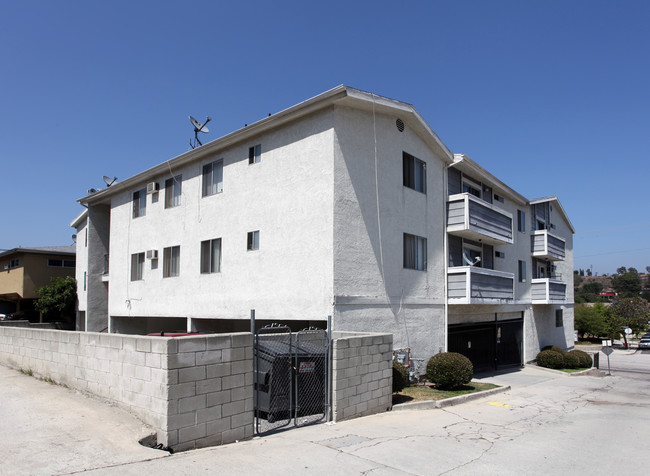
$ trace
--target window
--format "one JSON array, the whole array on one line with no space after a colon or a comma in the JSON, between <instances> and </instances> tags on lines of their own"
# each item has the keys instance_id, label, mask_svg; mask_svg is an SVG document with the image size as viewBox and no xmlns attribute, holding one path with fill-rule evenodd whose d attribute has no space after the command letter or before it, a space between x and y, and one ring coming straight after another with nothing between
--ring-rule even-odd
<instances>
[{"instance_id":1,"label":"window","mask_svg":"<svg viewBox=\"0 0 650 476\"><path fill-rule=\"evenodd\" d=\"M259 231L251 231L253 232L248 232L247 241L247 250L251 251L254 250L258 250L259 248Z\"/></svg>"},{"instance_id":2,"label":"window","mask_svg":"<svg viewBox=\"0 0 650 476\"><path fill-rule=\"evenodd\" d=\"M76 264L75 260L65 259L48 259L48 267L55 267L74 268Z\"/></svg>"},{"instance_id":3,"label":"window","mask_svg":"<svg viewBox=\"0 0 650 476\"><path fill-rule=\"evenodd\" d=\"M481 184L463 175L463 180L462 185L463 193L470 193L478 198L482 198L481 190L482 188Z\"/></svg>"},{"instance_id":4,"label":"window","mask_svg":"<svg viewBox=\"0 0 650 476\"><path fill-rule=\"evenodd\" d=\"M521 232L525 232L525 212L521 211L522 210L517 210L518 227L518 231Z\"/></svg>"},{"instance_id":5,"label":"window","mask_svg":"<svg viewBox=\"0 0 650 476\"><path fill-rule=\"evenodd\" d=\"M179 175L166 180L165 185L165 208L170 208L178 206L181 204L182 182L182 177L183 176Z\"/></svg>"},{"instance_id":6,"label":"window","mask_svg":"<svg viewBox=\"0 0 650 476\"><path fill-rule=\"evenodd\" d=\"M496 251L495 253L495 257L503 259L504 257L505 259L505 254L504 252Z\"/></svg>"},{"instance_id":7,"label":"window","mask_svg":"<svg viewBox=\"0 0 650 476\"><path fill-rule=\"evenodd\" d=\"M249 164L259 163L261 160L261 145L259 144L249 148Z\"/></svg>"},{"instance_id":8,"label":"window","mask_svg":"<svg viewBox=\"0 0 650 476\"><path fill-rule=\"evenodd\" d=\"M403 185L415 190L426 194L426 163L411 155L403 151Z\"/></svg>"},{"instance_id":9,"label":"window","mask_svg":"<svg viewBox=\"0 0 650 476\"><path fill-rule=\"evenodd\" d=\"M202 192L203 197L212 195L223 192L223 160L219 160L210 163L203 166L202 179L203 177Z\"/></svg>"},{"instance_id":10,"label":"window","mask_svg":"<svg viewBox=\"0 0 650 476\"><path fill-rule=\"evenodd\" d=\"M11 259L9 265L9 269L11 269L19 267L19 258L14 258L16 259Z\"/></svg>"},{"instance_id":11,"label":"window","mask_svg":"<svg viewBox=\"0 0 650 476\"><path fill-rule=\"evenodd\" d=\"M557 309L555 314L556 320L556 327L563 327L563 310L561 309Z\"/></svg>"},{"instance_id":12,"label":"window","mask_svg":"<svg viewBox=\"0 0 650 476\"><path fill-rule=\"evenodd\" d=\"M220 273L221 249L221 238L201 242L201 274Z\"/></svg>"},{"instance_id":13,"label":"window","mask_svg":"<svg viewBox=\"0 0 650 476\"><path fill-rule=\"evenodd\" d=\"M133 193L133 218L142 217L146 215L146 187L140 190Z\"/></svg>"},{"instance_id":14,"label":"window","mask_svg":"<svg viewBox=\"0 0 650 476\"><path fill-rule=\"evenodd\" d=\"M502 203L504 203L504 198L501 196L497 194L494 194L494 199L499 202Z\"/></svg>"},{"instance_id":15,"label":"window","mask_svg":"<svg viewBox=\"0 0 650 476\"><path fill-rule=\"evenodd\" d=\"M87 272L84 272L83 283L83 290L86 291L87 289Z\"/></svg>"},{"instance_id":16,"label":"window","mask_svg":"<svg viewBox=\"0 0 650 476\"><path fill-rule=\"evenodd\" d=\"M163 278L171 277L175 277L179 276L180 266L180 246L175 246L171 247L164 248L163 255Z\"/></svg>"},{"instance_id":17,"label":"window","mask_svg":"<svg viewBox=\"0 0 650 476\"><path fill-rule=\"evenodd\" d=\"M404 233L403 238L403 248L404 260L403 264L404 268L425 271L427 268L427 239L422 237L417 236Z\"/></svg>"},{"instance_id":18,"label":"window","mask_svg":"<svg viewBox=\"0 0 650 476\"><path fill-rule=\"evenodd\" d=\"M145 257L145 252L140 253L132 254L131 265L131 281L135 281L142 280L143 276Z\"/></svg>"},{"instance_id":19,"label":"window","mask_svg":"<svg viewBox=\"0 0 650 476\"><path fill-rule=\"evenodd\" d=\"M518 274L519 282L526 282L526 262L519 259L518 264Z\"/></svg>"}]
</instances>

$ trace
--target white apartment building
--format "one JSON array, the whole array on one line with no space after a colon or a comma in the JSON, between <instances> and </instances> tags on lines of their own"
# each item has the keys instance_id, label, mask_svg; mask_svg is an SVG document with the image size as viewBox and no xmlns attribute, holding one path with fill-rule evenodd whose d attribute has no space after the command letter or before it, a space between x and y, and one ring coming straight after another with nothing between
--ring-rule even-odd
<instances>
[{"instance_id":1,"label":"white apartment building","mask_svg":"<svg viewBox=\"0 0 650 476\"><path fill-rule=\"evenodd\" d=\"M71 225L77 229L77 275L79 290L79 329L125 333L248 331L252 309L258 326L276 322L300 328L325 325L330 314L333 330L393 332L395 347L409 347L414 357L427 359L439 351L452 350L471 356L477 368L520 364L533 359L540 348L549 344L571 347L573 342L572 225L556 197L530 200L508 187L465 155L453 155L411 105L344 86L338 87L206 144L80 200L87 209Z\"/></svg>"}]
</instances>

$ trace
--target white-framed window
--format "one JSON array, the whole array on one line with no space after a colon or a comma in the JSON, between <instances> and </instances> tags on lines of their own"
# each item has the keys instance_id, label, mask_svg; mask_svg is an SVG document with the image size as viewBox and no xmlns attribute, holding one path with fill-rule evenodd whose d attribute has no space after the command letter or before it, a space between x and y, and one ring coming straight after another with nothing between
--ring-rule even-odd
<instances>
[{"instance_id":1,"label":"white-framed window","mask_svg":"<svg viewBox=\"0 0 650 476\"><path fill-rule=\"evenodd\" d=\"M178 206L181 204L182 184L182 175L177 175L165 181L165 208L170 208Z\"/></svg>"},{"instance_id":2,"label":"white-framed window","mask_svg":"<svg viewBox=\"0 0 650 476\"><path fill-rule=\"evenodd\" d=\"M410 154L403 152L403 185L407 187L420 192L426 194L427 190L426 183L426 163Z\"/></svg>"},{"instance_id":3,"label":"white-framed window","mask_svg":"<svg viewBox=\"0 0 650 476\"><path fill-rule=\"evenodd\" d=\"M500 251L495 251L495 257L497 258L501 258L501 259L505 258L505 253Z\"/></svg>"},{"instance_id":4,"label":"white-framed window","mask_svg":"<svg viewBox=\"0 0 650 476\"><path fill-rule=\"evenodd\" d=\"M261 144L257 144L257 145L250 147L249 148L249 164L259 163L261 160Z\"/></svg>"},{"instance_id":5,"label":"white-framed window","mask_svg":"<svg viewBox=\"0 0 650 476\"><path fill-rule=\"evenodd\" d=\"M174 277L179 276L180 270L180 246L174 246L168 247L163 249L163 278Z\"/></svg>"},{"instance_id":6,"label":"white-framed window","mask_svg":"<svg viewBox=\"0 0 650 476\"><path fill-rule=\"evenodd\" d=\"M146 199L147 195L146 188L137 191L133 193L133 218L142 217L146 215Z\"/></svg>"},{"instance_id":7,"label":"white-framed window","mask_svg":"<svg viewBox=\"0 0 650 476\"><path fill-rule=\"evenodd\" d=\"M404 233L403 238L403 268L425 271L427 268L427 239L419 236Z\"/></svg>"},{"instance_id":8,"label":"white-framed window","mask_svg":"<svg viewBox=\"0 0 650 476\"><path fill-rule=\"evenodd\" d=\"M482 199L482 195L481 191L482 189L482 185L475 181L464 175L463 174L462 183L462 187L463 193L469 193L477 197Z\"/></svg>"},{"instance_id":9,"label":"white-framed window","mask_svg":"<svg viewBox=\"0 0 650 476\"><path fill-rule=\"evenodd\" d=\"M520 232L525 232L525 220L526 220L525 216L525 212L520 210L517 210L518 230Z\"/></svg>"},{"instance_id":10,"label":"white-framed window","mask_svg":"<svg viewBox=\"0 0 650 476\"><path fill-rule=\"evenodd\" d=\"M526 262L519 259L518 264L518 278L519 282L526 282Z\"/></svg>"},{"instance_id":11,"label":"white-framed window","mask_svg":"<svg viewBox=\"0 0 650 476\"><path fill-rule=\"evenodd\" d=\"M259 248L259 230L255 231L248 232L247 237L247 250L251 251L258 250Z\"/></svg>"},{"instance_id":12,"label":"white-framed window","mask_svg":"<svg viewBox=\"0 0 650 476\"><path fill-rule=\"evenodd\" d=\"M223 192L223 159L214 161L203 166L202 173L202 195L203 197L212 195Z\"/></svg>"},{"instance_id":13,"label":"white-framed window","mask_svg":"<svg viewBox=\"0 0 650 476\"><path fill-rule=\"evenodd\" d=\"M220 273L221 254L221 238L216 239L201 241L201 274Z\"/></svg>"},{"instance_id":14,"label":"white-framed window","mask_svg":"<svg viewBox=\"0 0 650 476\"><path fill-rule=\"evenodd\" d=\"M132 254L131 263L131 281L137 281L143 279L144 266L145 260L145 252L138 253Z\"/></svg>"}]
</instances>

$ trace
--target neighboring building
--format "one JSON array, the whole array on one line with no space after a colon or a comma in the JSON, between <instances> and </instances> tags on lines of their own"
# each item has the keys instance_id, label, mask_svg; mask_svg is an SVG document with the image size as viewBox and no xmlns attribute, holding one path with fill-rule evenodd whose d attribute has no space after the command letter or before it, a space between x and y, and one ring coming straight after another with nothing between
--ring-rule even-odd
<instances>
[{"instance_id":1,"label":"neighboring building","mask_svg":"<svg viewBox=\"0 0 650 476\"><path fill-rule=\"evenodd\" d=\"M18 313L33 322L37 322L41 319L34 307L34 301L39 297L37 293L38 289L50 283L51 278L73 276L75 275L75 246L55 246L51 247L15 248L0 253L0 314Z\"/></svg>"},{"instance_id":2,"label":"neighboring building","mask_svg":"<svg viewBox=\"0 0 650 476\"><path fill-rule=\"evenodd\" d=\"M331 314L334 330L393 332L396 347L410 347L414 357L425 358L448 349L466 353L479 368L531 361L543 345L573 346L573 227L556 197L530 200L508 187L465 155L453 155L411 105L346 87L340 86L79 200L89 209L76 220L80 311L88 331L143 333L178 330L227 332L249 330L251 310L255 310L257 326L274 322L290 323L294 328L324 324Z\"/></svg>"}]
</instances>

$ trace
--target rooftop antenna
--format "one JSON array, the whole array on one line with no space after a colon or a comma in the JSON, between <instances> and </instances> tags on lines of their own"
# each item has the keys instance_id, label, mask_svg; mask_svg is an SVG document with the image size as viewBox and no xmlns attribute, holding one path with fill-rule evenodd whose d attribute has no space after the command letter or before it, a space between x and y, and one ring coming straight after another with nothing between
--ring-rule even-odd
<instances>
[{"instance_id":1,"label":"rooftop antenna","mask_svg":"<svg viewBox=\"0 0 650 476\"><path fill-rule=\"evenodd\" d=\"M104 175L103 178L103 179L107 186L107 188L111 186L117 179L117 177L113 177L112 179L109 177Z\"/></svg>"},{"instance_id":2,"label":"rooftop antenna","mask_svg":"<svg viewBox=\"0 0 650 476\"><path fill-rule=\"evenodd\" d=\"M193 150L198 146L202 146L202 144L198 137L199 132L205 133L209 133L209 128L205 127L207 123L211 121L211 117L207 115L205 122L202 124L193 117L189 116L190 121L194 127L195 139L193 143L190 139L190 145Z\"/></svg>"}]
</instances>

